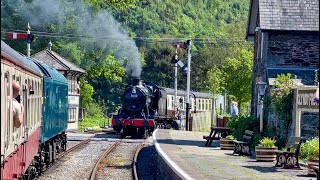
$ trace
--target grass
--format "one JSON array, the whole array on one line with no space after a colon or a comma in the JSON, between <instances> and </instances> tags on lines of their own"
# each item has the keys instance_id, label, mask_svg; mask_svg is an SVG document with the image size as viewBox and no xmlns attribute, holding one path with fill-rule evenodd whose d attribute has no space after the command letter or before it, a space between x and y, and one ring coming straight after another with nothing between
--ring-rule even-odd
<instances>
[{"instance_id":1,"label":"grass","mask_svg":"<svg viewBox=\"0 0 320 180\"><path fill-rule=\"evenodd\" d=\"M103 127L105 125L109 125L107 124L112 122L111 121L110 119L109 122L107 118L93 117L85 117L83 121L79 122L79 131L82 132L86 129L84 128L95 127Z\"/></svg>"}]
</instances>

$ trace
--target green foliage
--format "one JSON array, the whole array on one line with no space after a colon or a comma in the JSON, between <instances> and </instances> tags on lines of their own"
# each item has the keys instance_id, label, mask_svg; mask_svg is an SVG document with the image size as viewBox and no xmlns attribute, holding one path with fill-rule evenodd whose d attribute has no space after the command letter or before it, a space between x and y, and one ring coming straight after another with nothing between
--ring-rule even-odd
<instances>
[{"instance_id":1,"label":"green foliage","mask_svg":"<svg viewBox=\"0 0 320 180\"><path fill-rule=\"evenodd\" d=\"M233 130L233 131L232 135L236 138L238 139L242 139L242 137L244 134L245 130L249 130L254 132L254 136L256 136L258 133L259 135L259 119L256 118L251 116L240 116L238 117L229 119L227 126Z\"/></svg>"},{"instance_id":2,"label":"green foliage","mask_svg":"<svg viewBox=\"0 0 320 180\"><path fill-rule=\"evenodd\" d=\"M116 9L125 10L129 8L135 7L135 6L138 1L136 0L85 0L91 4L96 5L94 6L98 9L104 9L108 7L109 6Z\"/></svg>"},{"instance_id":3,"label":"green foliage","mask_svg":"<svg viewBox=\"0 0 320 180\"><path fill-rule=\"evenodd\" d=\"M93 127L100 126L98 127L102 127L109 121L105 118L101 117L86 117L84 120L79 122L79 128L80 132L83 132L85 128Z\"/></svg>"},{"instance_id":4,"label":"green foliage","mask_svg":"<svg viewBox=\"0 0 320 180\"><path fill-rule=\"evenodd\" d=\"M108 56L98 64L87 69L86 74L86 80L94 87L95 91L93 94L93 99L100 99L105 106L106 106L106 110L105 114L113 113L117 110L121 103L121 99L120 98L125 85L124 85L125 69L121 66L121 62L115 60L113 56Z\"/></svg>"},{"instance_id":5,"label":"green foliage","mask_svg":"<svg viewBox=\"0 0 320 180\"><path fill-rule=\"evenodd\" d=\"M272 137L277 139L275 143L275 147L276 146L280 148L284 147L286 143L286 137L284 137L280 136L277 132L277 128L274 126L270 124L269 124L263 129L265 129L264 132L264 136L267 137Z\"/></svg>"},{"instance_id":6,"label":"green foliage","mask_svg":"<svg viewBox=\"0 0 320 180\"><path fill-rule=\"evenodd\" d=\"M222 68L224 80L223 85L229 94L233 95L239 103L239 109L241 109L241 103L243 102L247 102L251 100L251 90L252 72L253 60L252 62L253 54L250 50L243 49L239 49L239 50L235 52L237 53L236 57L232 58L226 58L225 63L225 64Z\"/></svg>"},{"instance_id":7,"label":"green foliage","mask_svg":"<svg viewBox=\"0 0 320 180\"><path fill-rule=\"evenodd\" d=\"M224 81L224 79L222 71L215 65L207 72L207 74L208 78L206 82L207 82L206 88L213 94L218 94L223 93L224 88L223 87L222 85Z\"/></svg>"},{"instance_id":8,"label":"green foliage","mask_svg":"<svg viewBox=\"0 0 320 180\"><path fill-rule=\"evenodd\" d=\"M307 140L306 142L302 144L301 149L301 158L306 160L313 159L311 160L319 159L319 137L316 137L310 140Z\"/></svg>"},{"instance_id":9,"label":"green foliage","mask_svg":"<svg viewBox=\"0 0 320 180\"><path fill-rule=\"evenodd\" d=\"M85 118L88 117L99 118L103 118L104 116L104 106L99 104L100 103L92 102L88 105L87 109L85 109Z\"/></svg>"},{"instance_id":10,"label":"green foliage","mask_svg":"<svg viewBox=\"0 0 320 180\"><path fill-rule=\"evenodd\" d=\"M93 100L92 96L94 92L94 88L84 80L84 76L80 78L80 86L81 94L80 99L81 97L80 103L81 101L81 107L86 108L84 109L88 109L90 106L90 105L93 101Z\"/></svg>"},{"instance_id":11,"label":"green foliage","mask_svg":"<svg viewBox=\"0 0 320 180\"><path fill-rule=\"evenodd\" d=\"M259 145L257 146L266 147L275 147L275 144L276 140L268 137L264 137L263 139L259 140Z\"/></svg>"},{"instance_id":12,"label":"green foliage","mask_svg":"<svg viewBox=\"0 0 320 180\"><path fill-rule=\"evenodd\" d=\"M284 74L278 75L275 81L274 87L271 91L271 106L273 106L276 112L284 126L286 134L288 134L289 127L292 121L292 116L293 96L292 90L295 86L294 82L293 82L291 74L287 73L289 74ZM292 77L295 78L297 77Z\"/></svg>"},{"instance_id":13,"label":"green foliage","mask_svg":"<svg viewBox=\"0 0 320 180\"><path fill-rule=\"evenodd\" d=\"M234 138L234 136L233 135L229 135L225 137L227 138L225 139L233 140Z\"/></svg>"}]
</instances>

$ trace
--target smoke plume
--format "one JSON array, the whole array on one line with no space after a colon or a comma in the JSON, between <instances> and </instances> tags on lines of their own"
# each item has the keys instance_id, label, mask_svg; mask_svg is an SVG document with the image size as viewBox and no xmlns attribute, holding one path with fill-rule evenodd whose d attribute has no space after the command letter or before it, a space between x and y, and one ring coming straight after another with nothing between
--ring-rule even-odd
<instances>
[{"instance_id":1,"label":"smoke plume","mask_svg":"<svg viewBox=\"0 0 320 180\"><path fill-rule=\"evenodd\" d=\"M70 22L70 19L77 19L77 23L72 25L76 25L77 32L73 32L73 34L79 34L91 38L96 38L96 44L102 49L106 48L113 49L116 59L126 59L129 61L126 69L127 73L131 73L131 76L140 77L141 71L141 56L135 43L134 40L130 39L126 30L122 27L120 23L116 21L110 13L105 10L99 10L98 12L91 6L81 0L66 1L62 0L37 0L27 3L23 0L9 0L8 3L9 8L19 12L29 22L31 27L43 27L46 23L56 24L58 33L63 29L61 28ZM11 15L6 9L1 7L1 16L4 18Z\"/></svg>"}]
</instances>

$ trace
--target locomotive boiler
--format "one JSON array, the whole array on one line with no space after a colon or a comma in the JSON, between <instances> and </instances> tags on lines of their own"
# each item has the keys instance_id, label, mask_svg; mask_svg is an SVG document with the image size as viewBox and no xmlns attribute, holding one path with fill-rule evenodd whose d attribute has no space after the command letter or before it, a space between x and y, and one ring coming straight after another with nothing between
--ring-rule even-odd
<instances>
[{"instance_id":1,"label":"locomotive boiler","mask_svg":"<svg viewBox=\"0 0 320 180\"><path fill-rule=\"evenodd\" d=\"M121 134L121 138L128 136L139 136L145 138L149 136L154 130L156 125L155 118L158 108L160 100L164 98L162 95L163 90L155 84L144 82L138 77L134 77L132 80L132 84L127 86L122 96L122 106L117 115L113 115L112 122L113 129L117 132Z\"/></svg>"}]
</instances>

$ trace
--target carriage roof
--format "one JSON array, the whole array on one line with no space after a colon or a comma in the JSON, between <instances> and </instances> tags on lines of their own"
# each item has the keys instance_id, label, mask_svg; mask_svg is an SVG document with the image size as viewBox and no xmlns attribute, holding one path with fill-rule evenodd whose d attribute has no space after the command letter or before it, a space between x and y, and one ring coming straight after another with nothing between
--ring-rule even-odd
<instances>
[{"instance_id":1,"label":"carriage roof","mask_svg":"<svg viewBox=\"0 0 320 180\"><path fill-rule=\"evenodd\" d=\"M51 79L55 80L60 82L67 83L67 80L60 72L44 63L43 63L38 60L33 58L28 58L30 59L36 63L36 64L40 64L41 68L45 76L47 76L51 77Z\"/></svg>"},{"instance_id":2,"label":"carriage roof","mask_svg":"<svg viewBox=\"0 0 320 180\"><path fill-rule=\"evenodd\" d=\"M37 75L42 76L41 70L37 67L35 63L34 63L29 59L26 56L22 55L13 49L8 45L5 42L1 41L1 55L9 61L27 70L32 72Z\"/></svg>"},{"instance_id":3,"label":"carriage roof","mask_svg":"<svg viewBox=\"0 0 320 180\"><path fill-rule=\"evenodd\" d=\"M190 91L192 95L193 94L194 94L196 98L203 98L212 99L213 97L213 95L209 93L199 92ZM167 94L174 95L175 93L175 89L162 87L167 93ZM178 96L186 96L186 91L182 90L178 90L177 93Z\"/></svg>"}]
</instances>

